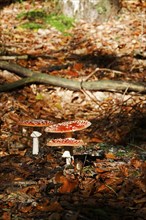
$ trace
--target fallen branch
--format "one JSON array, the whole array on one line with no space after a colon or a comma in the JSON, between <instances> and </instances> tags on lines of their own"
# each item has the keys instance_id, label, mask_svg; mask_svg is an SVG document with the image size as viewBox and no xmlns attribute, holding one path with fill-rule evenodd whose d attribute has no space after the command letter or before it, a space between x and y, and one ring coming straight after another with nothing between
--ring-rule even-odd
<instances>
[{"instance_id":1,"label":"fallen branch","mask_svg":"<svg viewBox=\"0 0 146 220\"><path fill-rule=\"evenodd\" d=\"M12 72L21 77L29 77L33 76L34 73L30 70L26 68L22 67L21 66L14 63L4 61L0 61L0 69L4 70L8 70L8 71Z\"/></svg>"},{"instance_id":2,"label":"fallen branch","mask_svg":"<svg viewBox=\"0 0 146 220\"><path fill-rule=\"evenodd\" d=\"M28 55L17 55L7 56L1 55L0 58L0 60L8 60L6 61L11 60L22 60L20 59L25 60L23 59L27 60L28 59Z\"/></svg>"},{"instance_id":3,"label":"fallen branch","mask_svg":"<svg viewBox=\"0 0 146 220\"><path fill-rule=\"evenodd\" d=\"M59 77L47 75L48 74L36 74L38 75L22 79L12 83L10 83L0 86L0 92L5 92L25 86L29 84L35 83L39 83L52 85L70 89L71 90L81 90L81 89L93 91L116 91L121 92L128 88L128 91L133 91L142 93L146 93L146 87L143 85L137 83L125 82L119 81L105 80L101 80L92 82L80 82L76 80L71 80Z\"/></svg>"},{"instance_id":4,"label":"fallen branch","mask_svg":"<svg viewBox=\"0 0 146 220\"><path fill-rule=\"evenodd\" d=\"M81 90L81 89L93 91L115 91L122 92L126 90L131 91L142 93L146 93L146 87L144 84L136 83L121 81L106 80L90 81L82 81L82 82L75 80L68 79L56 76L49 75L44 73L36 72L29 70L16 64L12 64L5 62L0 62L0 68L2 69L6 69L13 72L18 75L25 78L12 83L5 84L0 86L0 92L5 92L25 86L34 83L42 84L46 84L60 87L65 88L72 90Z\"/></svg>"}]
</instances>

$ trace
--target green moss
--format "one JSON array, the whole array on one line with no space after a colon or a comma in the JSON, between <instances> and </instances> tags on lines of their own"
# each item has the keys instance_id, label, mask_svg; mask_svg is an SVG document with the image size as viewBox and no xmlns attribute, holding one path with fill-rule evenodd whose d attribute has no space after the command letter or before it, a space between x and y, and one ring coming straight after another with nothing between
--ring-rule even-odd
<instances>
[{"instance_id":1,"label":"green moss","mask_svg":"<svg viewBox=\"0 0 146 220\"><path fill-rule=\"evenodd\" d=\"M46 28L48 24L49 25L56 28L58 30L63 33L64 33L72 27L73 27L74 19L71 18L63 15L64 14L47 14L42 10L32 10L34 11L24 12L20 13L17 17L19 19L24 22L23 23L22 25L19 25L23 28L29 29L33 29Z\"/></svg>"},{"instance_id":2,"label":"green moss","mask_svg":"<svg viewBox=\"0 0 146 220\"><path fill-rule=\"evenodd\" d=\"M48 17L47 15L46 22L52 26L53 27L54 27L61 32L66 32L64 31L71 29L69 28L73 27L74 18L73 20L72 18L62 15L64 14L60 15L50 14Z\"/></svg>"},{"instance_id":3,"label":"green moss","mask_svg":"<svg viewBox=\"0 0 146 220\"><path fill-rule=\"evenodd\" d=\"M43 25L33 22L27 22L19 26L22 28L26 29L37 30L43 27L41 26Z\"/></svg>"},{"instance_id":4,"label":"green moss","mask_svg":"<svg viewBox=\"0 0 146 220\"><path fill-rule=\"evenodd\" d=\"M47 13L42 10L31 10L33 11L24 12L20 12L22 13L18 14L17 18L20 19L26 19L30 20L43 19L48 15L45 14Z\"/></svg>"}]
</instances>

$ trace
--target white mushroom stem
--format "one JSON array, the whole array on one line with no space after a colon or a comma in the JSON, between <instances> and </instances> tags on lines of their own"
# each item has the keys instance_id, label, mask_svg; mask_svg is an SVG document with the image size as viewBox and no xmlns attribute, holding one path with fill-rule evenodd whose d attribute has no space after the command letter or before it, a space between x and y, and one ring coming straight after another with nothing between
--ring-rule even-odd
<instances>
[{"instance_id":1,"label":"white mushroom stem","mask_svg":"<svg viewBox=\"0 0 146 220\"><path fill-rule=\"evenodd\" d=\"M31 136L33 139L33 147L32 154L34 155L38 155L39 149L39 139L38 139L42 134L41 133L37 131L33 131L31 135Z\"/></svg>"}]
</instances>

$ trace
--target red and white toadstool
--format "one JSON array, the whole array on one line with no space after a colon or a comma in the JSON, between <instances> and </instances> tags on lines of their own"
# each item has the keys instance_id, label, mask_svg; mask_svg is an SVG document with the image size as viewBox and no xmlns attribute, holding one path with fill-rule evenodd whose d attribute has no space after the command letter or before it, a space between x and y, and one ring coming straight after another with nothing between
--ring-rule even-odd
<instances>
[{"instance_id":1,"label":"red and white toadstool","mask_svg":"<svg viewBox=\"0 0 146 220\"><path fill-rule=\"evenodd\" d=\"M25 127L25 126L28 127L38 128L42 127L46 127L52 125L53 123L52 121L40 119L34 119L30 120L20 121L19 120L18 125ZM31 134L31 136L33 139L33 147L32 154L34 155L38 155L39 149L39 141L38 139L41 135L41 133L37 131L33 131Z\"/></svg>"},{"instance_id":2,"label":"red and white toadstool","mask_svg":"<svg viewBox=\"0 0 146 220\"><path fill-rule=\"evenodd\" d=\"M63 138L65 139L60 138L58 139L54 139L50 140L47 144L47 146L60 146L60 147L64 146L65 148L65 150L62 156L64 158L66 158L66 165L70 165L73 158L73 147L80 146L84 145L84 144L83 140L78 140L74 138Z\"/></svg>"},{"instance_id":3,"label":"red and white toadstool","mask_svg":"<svg viewBox=\"0 0 146 220\"><path fill-rule=\"evenodd\" d=\"M40 119L29 119L31 120L26 120L20 121L19 120L18 125L22 126L33 127L46 127L54 124L52 121Z\"/></svg>"},{"instance_id":4,"label":"red and white toadstool","mask_svg":"<svg viewBox=\"0 0 146 220\"><path fill-rule=\"evenodd\" d=\"M72 132L82 130L90 126L91 124L92 123L86 120L76 120L74 121L69 121L56 124L51 125L45 129L46 132L55 133L65 133L66 135L66 137L72 137Z\"/></svg>"},{"instance_id":5,"label":"red and white toadstool","mask_svg":"<svg viewBox=\"0 0 146 220\"><path fill-rule=\"evenodd\" d=\"M90 126L91 124L92 123L86 120L76 120L74 121L69 121L56 124L51 125L45 129L46 132L55 133L65 133L67 138L63 139L57 139L51 140L48 144L48 146L59 146L60 143L60 146L65 146L67 147L67 151L65 151L63 155L67 156L66 163L69 164L71 163L71 159L73 159L72 151L73 151L72 147L75 146L82 146L84 144L82 140L77 140L73 138L71 138L72 136L72 132L82 130ZM55 145L56 144L58 145ZM70 147L72 148L69 148Z\"/></svg>"}]
</instances>

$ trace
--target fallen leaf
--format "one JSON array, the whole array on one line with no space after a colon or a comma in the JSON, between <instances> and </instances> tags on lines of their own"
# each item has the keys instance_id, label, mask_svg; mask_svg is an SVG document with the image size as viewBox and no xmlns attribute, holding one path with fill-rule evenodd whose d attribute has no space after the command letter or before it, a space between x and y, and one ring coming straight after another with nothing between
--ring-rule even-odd
<instances>
[{"instance_id":1,"label":"fallen leaf","mask_svg":"<svg viewBox=\"0 0 146 220\"><path fill-rule=\"evenodd\" d=\"M92 138L87 142L92 143L92 142L95 143L102 143L104 141L98 138L94 137Z\"/></svg>"},{"instance_id":2,"label":"fallen leaf","mask_svg":"<svg viewBox=\"0 0 146 220\"><path fill-rule=\"evenodd\" d=\"M101 192L107 190L105 191L109 191L109 190L105 184L102 184L97 190L97 192Z\"/></svg>"},{"instance_id":3,"label":"fallen leaf","mask_svg":"<svg viewBox=\"0 0 146 220\"><path fill-rule=\"evenodd\" d=\"M11 220L11 213L9 212L4 212L1 219L4 220Z\"/></svg>"},{"instance_id":4,"label":"fallen leaf","mask_svg":"<svg viewBox=\"0 0 146 220\"><path fill-rule=\"evenodd\" d=\"M83 64L81 63L75 63L73 67L76 71L80 71L83 67Z\"/></svg>"},{"instance_id":5,"label":"fallen leaf","mask_svg":"<svg viewBox=\"0 0 146 220\"><path fill-rule=\"evenodd\" d=\"M104 173L110 171L108 169L104 169L97 167L96 166L95 171L98 173Z\"/></svg>"},{"instance_id":6,"label":"fallen leaf","mask_svg":"<svg viewBox=\"0 0 146 220\"><path fill-rule=\"evenodd\" d=\"M19 210L20 211L24 213L27 213L31 211L33 207L31 206L33 205L25 205L23 204Z\"/></svg>"},{"instance_id":7,"label":"fallen leaf","mask_svg":"<svg viewBox=\"0 0 146 220\"><path fill-rule=\"evenodd\" d=\"M108 159L116 159L116 157L113 153L109 152L107 153L105 153L105 157Z\"/></svg>"},{"instance_id":8,"label":"fallen leaf","mask_svg":"<svg viewBox=\"0 0 146 220\"><path fill-rule=\"evenodd\" d=\"M37 205L37 209L41 211L46 211L57 212L62 210L62 207L59 202L55 201L56 202L52 202L52 203L48 205L46 204L47 205L42 204L40 205L41 204Z\"/></svg>"},{"instance_id":9,"label":"fallen leaf","mask_svg":"<svg viewBox=\"0 0 146 220\"><path fill-rule=\"evenodd\" d=\"M131 158L130 164L133 166L137 169L141 167L142 163L140 160L133 158L132 160Z\"/></svg>"},{"instance_id":10,"label":"fallen leaf","mask_svg":"<svg viewBox=\"0 0 146 220\"><path fill-rule=\"evenodd\" d=\"M66 70L66 75L74 77L78 77L79 73L78 75L78 72L70 70L68 70L67 72Z\"/></svg>"},{"instance_id":11,"label":"fallen leaf","mask_svg":"<svg viewBox=\"0 0 146 220\"><path fill-rule=\"evenodd\" d=\"M55 181L56 183L60 183L63 185L59 188L59 192L62 193L69 193L73 191L78 185L78 179L73 180L71 179L66 178L61 172L58 172L55 177Z\"/></svg>"},{"instance_id":12,"label":"fallen leaf","mask_svg":"<svg viewBox=\"0 0 146 220\"><path fill-rule=\"evenodd\" d=\"M120 165L119 168L124 176L128 177L129 175L129 171L128 167L127 167L124 165Z\"/></svg>"}]
</instances>

